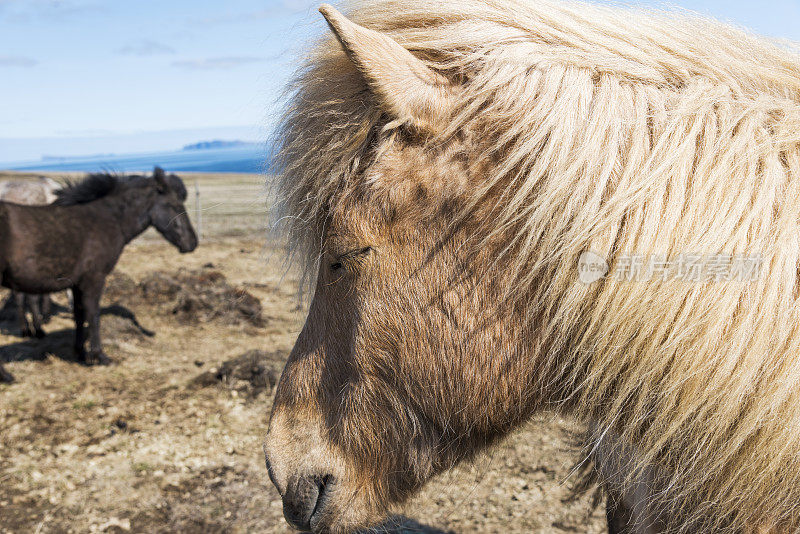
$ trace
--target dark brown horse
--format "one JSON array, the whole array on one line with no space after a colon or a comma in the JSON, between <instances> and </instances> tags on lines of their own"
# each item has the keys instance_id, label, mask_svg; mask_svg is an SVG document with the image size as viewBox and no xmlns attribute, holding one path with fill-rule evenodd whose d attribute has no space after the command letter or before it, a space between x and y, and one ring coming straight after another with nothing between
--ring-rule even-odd
<instances>
[{"instance_id":1,"label":"dark brown horse","mask_svg":"<svg viewBox=\"0 0 800 534\"><path fill-rule=\"evenodd\" d=\"M95 174L76 184L70 184L59 192L55 203L48 206L23 206L0 202L0 284L13 290L36 294L48 293L70 288L73 294L76 331L74 347L78 359L85 363L109 364L110 360L102 351L99 323L99 303L106 277L112 271L125 245L152 225L183 253L194 251L197 245L197 238L184 207L187 193L182 180L173 174L168 176L157 166L152 177L137 176L119 177L107 174ZM86 336L84 324L88 321L89 330L89 351L84 350ZM0 378L8 379L7 373L0 373Z\"/></svg>"}]
</instances>

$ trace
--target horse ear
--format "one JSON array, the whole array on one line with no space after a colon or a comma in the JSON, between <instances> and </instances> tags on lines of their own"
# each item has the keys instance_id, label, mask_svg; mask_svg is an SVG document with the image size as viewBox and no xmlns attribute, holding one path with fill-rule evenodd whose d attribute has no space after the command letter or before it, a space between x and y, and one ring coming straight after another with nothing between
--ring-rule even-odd
<instances>
[{"instance_id":1,"label":"horse ear","mask_svg":"<svg viewBox=\"0 0 800 534\"><path fill-rule=\"evenodd\" d=\"M453 86L445 77L431 69L390 37L382 33L355 24L329 4L322 4L319 9L347 55L361 73L384 110L398 122L408 122L425 131L433 132L446 123L452 107Z\"/></svg>"},{"instance_id":2,"label":"horse ear","mask_svg":"<svg viewBox=\"0 0 800 534\"><path fill-rule=\"evenodd\" d=\"M164 170L160 166L155 166L153 176L157 184L159 192L164 193L168 188L168 184L167 184Z\"/></svg>"}]
</instances>

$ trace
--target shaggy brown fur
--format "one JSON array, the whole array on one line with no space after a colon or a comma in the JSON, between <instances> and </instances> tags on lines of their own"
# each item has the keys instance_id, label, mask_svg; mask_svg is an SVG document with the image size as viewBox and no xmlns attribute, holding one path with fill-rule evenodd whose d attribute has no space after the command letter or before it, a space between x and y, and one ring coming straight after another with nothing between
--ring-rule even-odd
<instances>
[{"instance_id":1,"label":"shaggy brown fur","mask_svg":"<svg viewBox=\"0 0 800 534\"><path fill-rule=\"evenodd\" d=\"M800 360L798 264L800 257L800 58L796 53L736 29L693 16L537 0L379 0L353 9L353 20L396 41L451 85L437 106L409 118L357 53L347 56L332 38L320 44L308 61L281 129L283 173L279 187L293 241L312 269L320 268L309 318L280 383L267 447L273 477L286 498L296 473L333 472L338 480L313 528L340 531L372 520L386 505L402 500L432 476L504 435L538 409L556 409L596 423L588 451L608 428L639 452L619 491L652 465L664 474L652 496L653 506L670 518L666 530L739 531L750 529L800 530ZM623 254L722 254L763 256L764 267L759 280L694 283L671 281L579 283L578 256L589 249L609 259L613 270Z\"/></svg>"}]
</instances>

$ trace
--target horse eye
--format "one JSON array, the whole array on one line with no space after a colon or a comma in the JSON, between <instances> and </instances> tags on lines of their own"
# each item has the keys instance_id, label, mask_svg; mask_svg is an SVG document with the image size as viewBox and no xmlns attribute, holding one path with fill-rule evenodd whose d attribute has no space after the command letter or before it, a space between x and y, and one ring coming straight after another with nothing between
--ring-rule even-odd
<instances>
[{"instance_id":1,"label":"horse eye","mask_svg":"<svg viewBox=\"0 0 800 534\"><path fill-rule=\"evenodd\" d=\"M373 249L370 247L366 247L361 249L352 251L340 256L340 258L355 258L369 253ZM330 265L330 271L335 272L339 270L343 267L342 261L336 261Z\"/></svg>"}]
</instances>

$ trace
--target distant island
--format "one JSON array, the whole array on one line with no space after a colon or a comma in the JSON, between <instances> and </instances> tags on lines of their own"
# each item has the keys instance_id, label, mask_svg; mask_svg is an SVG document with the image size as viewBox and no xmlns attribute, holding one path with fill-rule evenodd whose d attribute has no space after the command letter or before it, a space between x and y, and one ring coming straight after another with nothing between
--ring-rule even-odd
<instances>
[{"instance_id":1,"label":"distant island","mask_svg":"<svg viewBox=\"0 0 800 534\"><path fill-rule=\"evenodd\" d=\"M254 143L247 142L239 140L228 141L222 140L214 140L210 141L204 141L184 146L182 149L184 151L201 150L225 148L245 146L253 145Z\"/></svg>"}]
</instances>

